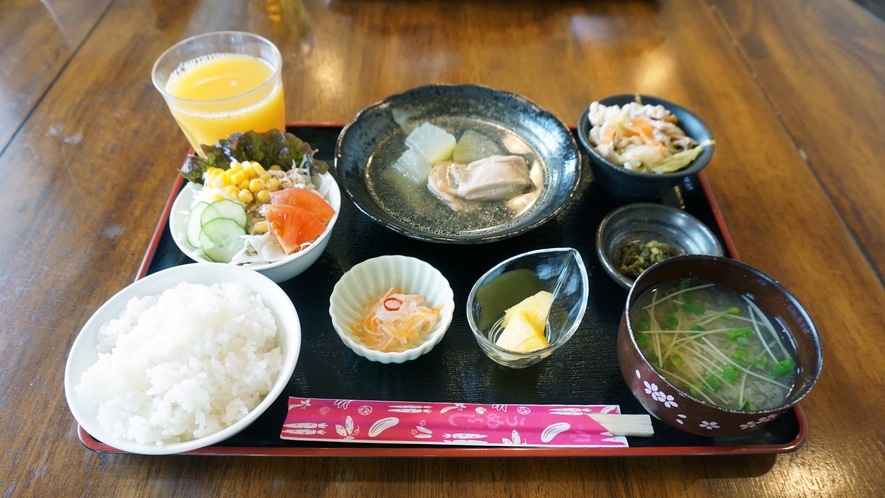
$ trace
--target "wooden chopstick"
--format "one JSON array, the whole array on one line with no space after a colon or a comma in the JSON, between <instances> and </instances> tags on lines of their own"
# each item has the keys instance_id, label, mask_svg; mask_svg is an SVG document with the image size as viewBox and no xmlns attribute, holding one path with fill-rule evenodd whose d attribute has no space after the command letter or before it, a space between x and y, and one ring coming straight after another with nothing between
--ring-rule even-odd
<instances>
[{"instance_id":1,"label":"wooden chopstick","mask_svg":"<svg viewBox=\"0 0 885 498\"><path fill-rule=\"evenodd\" d=\"M654 432L650 416L646 415L603 414L587 414L595 421L601 425L615 436L643 436L645 437L654 435Z\"/></svg>"}]
</instances>

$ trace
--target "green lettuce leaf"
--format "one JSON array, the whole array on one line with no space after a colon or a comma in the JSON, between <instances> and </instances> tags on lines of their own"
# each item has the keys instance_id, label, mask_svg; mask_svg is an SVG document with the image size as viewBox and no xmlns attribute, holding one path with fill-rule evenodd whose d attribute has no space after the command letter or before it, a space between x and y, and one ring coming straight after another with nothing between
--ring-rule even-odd
<instances>
[{"instance_id":1,"label":"green lettuce leaf","mask_svg":"<svg viewBox=\"0 0 885 498\"><path fill-rule=\"evenodd\" d=\"M257 133L253 131L232 134L229 138L220 140L214 145L201 145L205 158L195 155L189 155L180 172L190 182L202 184L204 172L211 167L227 170L230 166L231 160L257 162L267 169L274 165L278 165L284 170L290 170L293 164L298 165L302 162L304 156L307 155L310 169L313 174L322 174L329 170L326 162L313 158L314 152L310 146L291 133L275 129L264 133Z\"/></svg>"}]
</instances>

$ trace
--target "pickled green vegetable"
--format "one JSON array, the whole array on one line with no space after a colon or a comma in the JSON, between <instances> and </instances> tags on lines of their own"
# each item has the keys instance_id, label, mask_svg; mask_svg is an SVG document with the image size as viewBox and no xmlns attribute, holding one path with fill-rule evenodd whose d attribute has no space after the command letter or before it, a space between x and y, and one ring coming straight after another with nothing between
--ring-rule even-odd
<instances>
[{"instance_id":1,"label":"pickled green vegetable","mask_svg":"<svg viewBox=\"0 0 885 498\"><path fill-rule=\"evenodd\" d=\"M619 266L620 273L628 277L635 278L652 265L665 259L679 255L678 251L668 244L653 240L648 242L631 242L623 246L620 251Z\"/></svg>"}]
</instances>

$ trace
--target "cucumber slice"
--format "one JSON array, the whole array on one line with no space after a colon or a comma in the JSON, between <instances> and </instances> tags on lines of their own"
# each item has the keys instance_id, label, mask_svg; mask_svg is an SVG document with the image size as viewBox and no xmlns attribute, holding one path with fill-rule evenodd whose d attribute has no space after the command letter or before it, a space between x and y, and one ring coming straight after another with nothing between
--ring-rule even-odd
<instances>
[{"instance_id":1,"label":"cucumber slice","mask_svg":"<svg viewBox=\"0 0 885 498\"><path fill-rule=\"evenodd\" d=\"M228 263L237 252L243 248L244 244L241 236L245 235L245 229L239 225L236 221L228 218L217 218L203 224L199 239L203 252L207 258L213 261Z\"/></svg>"},{"instance_id":2,"label":"cucumber slice","mask_svg":"<svg viewBox=\"0 0 885 498\"><path fill-rule=\"evenodd\" d=\"M205 226L209 222L218 218L226 218L234 220L240 227L245 227L247 219L246 211L243 205L235 201L227 199L223 199L211 203L201 214L201 225Z\"/></svg>"},{"instance_id":3,"label":"cucumber slice","mask_svg":"<svg viewBox=\"0 0 885 498\"><path fill-rule=\"evenodd\" d=\"M209 204L206 202L198 202L191 210L186 223L186 240L192 247L196 249L200 248L199 238L201 229L201 216L203 212Z\"/></svg>"}]
</instances>

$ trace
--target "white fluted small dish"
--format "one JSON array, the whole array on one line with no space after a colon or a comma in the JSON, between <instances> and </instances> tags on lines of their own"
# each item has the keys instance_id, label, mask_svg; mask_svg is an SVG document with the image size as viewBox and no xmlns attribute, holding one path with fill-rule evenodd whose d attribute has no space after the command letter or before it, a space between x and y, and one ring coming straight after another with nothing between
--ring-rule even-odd
<instances>
[{"instance_id":1,"label":"white fluted small dish","mask_svg":"<svg viewBox=\"0 0 885 498\"><path fill-rule=\"evenodd\" d=\"M342 276L333 289L330 299L329 311L334 329L345 344L358 355L379 363L401 363L415 359L431 351L443 338L452 321L454 307L453 292L447 279L435 268L426 262L406 256L390 255L370 259L357 264ZM412 348L402 352L382 352L365 347L349 328L363 319L370 304L388 291L392 286L411 294L420 294L425 298L427 306L433 308L441 306L439 322L427 335L425 340Z\"/></svg>"}]
</instances>

